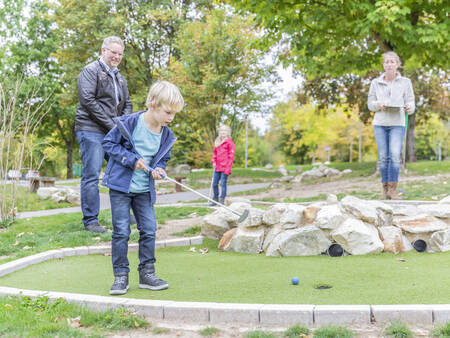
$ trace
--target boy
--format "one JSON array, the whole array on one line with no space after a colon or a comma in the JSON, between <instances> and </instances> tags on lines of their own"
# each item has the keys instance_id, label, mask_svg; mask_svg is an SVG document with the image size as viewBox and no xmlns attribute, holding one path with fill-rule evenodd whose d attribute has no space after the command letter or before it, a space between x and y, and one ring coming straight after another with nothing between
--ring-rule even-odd
<instances>
[{"instance_id":1,"label":"boy","mask_svg":"<svg viewBox=\"0 0 450 338\"><path fill-rule=\"evenodd\" d=\"M129 263L127 256L130 231L129 220L131 207L136 218L139 232L139 287L154 290L168 289L168 283L158 278L155 273L155 244L156 222L154 207L156 196L154 180L162 178L165 173L166 163L170 158L170 151L176 139L168 126L175 116L184 106L184 100L178 88L174 85L165 81L159 81L151 86L146 102L148 109L134 114L121 116L115 119L116 125L105 137L102 143L104 150L110 157L102 184L110 189L110 196L113 228L112 241L112 262L115 279L110 291L110 295L121 295L126 293L129 287L128 281ZM148 167L156 169L150 173Z\"/></svg>"}]
</instances>

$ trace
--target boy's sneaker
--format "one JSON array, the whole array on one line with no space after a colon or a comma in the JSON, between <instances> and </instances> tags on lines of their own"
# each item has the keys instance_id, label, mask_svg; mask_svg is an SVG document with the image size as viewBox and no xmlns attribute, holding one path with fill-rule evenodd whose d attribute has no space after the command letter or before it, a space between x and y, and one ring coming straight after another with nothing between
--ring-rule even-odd
<instances>
[{"instance_id":1,"label":"boy's sneaker","mask_svg":"<svg viewBox=\"0 0 450 338\"><path fill-rule=\"evenodd\" d=\"M86 226L85 225L85 230L97 233L105 233L107 230L101 225L97 222L92 222L94 223L91 223Z\"/></svg>"},{"instance_id":2,"label":"boy's sneaker","mask_svg":"<svg viewBox=\"0 0 450 338\"><path fill-rule=\"evenodd\" d=\"M154 272L149 272L141 271L139 275L139 287L141 288L148 289L156 291L159 290L163 290L168 288L168 283L165 281L158 278Z\"/></svg>"},{"instance_id":3,"label":"boy's sneaker","mask_svg":"<svg viewBox=\"0 0 450 338\"><path fill-rule=\"evenodd\" d=\"M115 279L113 284L109 292L112 295L122 295L126 293L129 288L128 277L128 275L123 275L121 276L115 276Z\"/></svg>"}]
</instances>

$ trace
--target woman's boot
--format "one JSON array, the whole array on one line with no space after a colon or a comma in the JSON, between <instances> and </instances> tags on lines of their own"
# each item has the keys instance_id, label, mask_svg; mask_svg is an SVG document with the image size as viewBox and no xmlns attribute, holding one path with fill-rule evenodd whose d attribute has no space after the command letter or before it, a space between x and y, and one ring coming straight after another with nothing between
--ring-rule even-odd
<instances>
[{"instance_id":1,"label":"woman's boot","mask_svg":"<svg viewBox=\"0 0 450 338\"><path fill-rule=\"evenodd\" d=\"M402 198L398 195L397 190L397 188L398 182L388 182L389 187L388 191L388 195L389 195L391 199L396 200L401 200Z\"/></svg>"},{"instance_id":2,"label":"woman's boot","mask_svg":"<svg viewBox=\"0 0 450 338\"><path fill-rule=\"evenodd\" d=\"M389 194L389 187L388 182L382 182L383 191L382 195L380 199L382 200L386 200L391 199L391 198Z\"/></svg>"}]
</instances>

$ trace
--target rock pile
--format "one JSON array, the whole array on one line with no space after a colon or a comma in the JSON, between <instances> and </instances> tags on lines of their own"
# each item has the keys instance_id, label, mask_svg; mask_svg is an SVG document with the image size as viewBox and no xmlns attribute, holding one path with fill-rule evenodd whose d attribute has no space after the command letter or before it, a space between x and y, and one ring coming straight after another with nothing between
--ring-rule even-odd
<instances>
[{"instance_id":1,"label":"rock pile","mask_svg":"<svg viewBox=\"0 0 450 338\"><path fill-rule=\"evenodd\" d=\"M80 199L80 192L69 187L60 186L58 187L40 187L36 192L38 196L44 199L49 198L56 202L68 202L72 204L79 205L81 204Z\"/></svg>"},{"instance_id":2,"label":"rock pile","mask_svg":"<svg viewBox=\"0 0 450 338\"><path fill-rule=\"evenodd\" d=\"M329 195L327 201L308 205L292 204L275 204L265 211L251 206L250 201L240 198L233 200L229 207L240 213L247 209L251 210L248 218L241 224L237 224L238 217L222 207L203 218L202 235L209 238L220 239L219 248L223 250L247 253L264 253L268 256L301 256L322 254L334 243L338 243L349 254L358 255L376 253L384 251L394 253L404 252L413 249L411 243L419 239L424 240L428 245L428 251L450 251L450 195L439 203L415 205L401 204L391 205L377 201L367 201L348 195L339 202L335 195Z\"/></svg>"}]
</instances>

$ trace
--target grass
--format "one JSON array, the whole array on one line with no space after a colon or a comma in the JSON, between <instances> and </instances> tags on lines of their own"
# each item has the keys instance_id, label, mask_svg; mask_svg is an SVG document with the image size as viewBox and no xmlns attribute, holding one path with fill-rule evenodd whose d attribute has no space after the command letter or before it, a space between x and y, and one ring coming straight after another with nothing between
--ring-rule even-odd
<instances>
[{"instance_id":1,"label":"grass","mask_svg":"<svg viewBox=\"0 0 450 338\"><path fill-rule=\"evenodd\" d=\"M109 310L105 312L99 312L91 311L86 308L71 304L62 299L50 302L48 297L42 296L32 300L30 297L0 297L0 335L11 337L46 337L50 336L69 337L99 337L108 334L111 330L115 331L122 330L148 327L149 323L144 319L124 309L114 310Z\"/></svg>"},{"instance_id":2,"label":"grass","mask_svg":"<svg viewBox=\"0 0 450 338\"><path fill-rule=\"evenodd\" d=\"M170 283L169 289L156 293L137 288L138 277L136 268L138 264L137 253L129 253L130 265L130 290L125 297L162 300L242 303L325 304L437 304L446 303L450 297L450 252L429 254L412 251L400 255L407 261L403 262L397 260L398 256L389 253L331 258L327 256L289 257L278 258L257 255L217 251L217 241L205 240L203 244L195 246L197 252L191 252L189 247L170 247L156 250L157 274ZM0 285L26 289L49 290L101 295L107 296L113 278L111 268L111 257L99 255L72 257L44 262L0 278ZM331 289L315 290L317 284L332 285ZM291 284L291 276L299 276L300 284L296 286ZM207 247L210 251L206 254L200 254L199 249Z\"/></svg>"},{"instance_id":3,"label":"grass","mask_svg":"<svg viewBox=\"0 0 450 338\"><path fill-rule=\"evenodd\" d=\"M32 211L37 210L45 210L70 207L76 206L72 204L67 202L55 202L49 198L45 199L40 198L36 193L31 193L27 187L17 186L16 205L18 212ZM7 194L6 198L10 199L12 195Z\"/></svg>"},{"instance_id":4,"label":"grass","mask_svg":"<svg viewBox=\"0 0 450 338\"><path fill-rule=\"evenodd\" d=\"M450 322L447 322L446 324L435 328L433 331L433 337L446 338L450 337Z\"/></svg>"},{"instance_id":5,"label":"grass","mask_svg":"<svg viewBox=\"0 0 450 338\"><path fill-rule=\"evenodd\" d=\"M289 329L284 332L283 336L287 338L296 338L304 336L308 336L310 334L310 330L307 328L303 326L299 325L296 325L289 328Z\"/></svg>"},{"instance_id":6,"label":"grass","mask_svg":"<svg viewBox=\"0 0 450 338\"><path fill-rule=\"evenodd\" d=\"M197 225L199 226L194 226L184 230L184 231L172 233L171 235L176 236L186 237L190 237L197 236L201 234L201 226Z\"/></svg>"},{"instance_id":7,"label":"grass","mask_svg":"<svg viewBox=\"0 0 450 338\"><path fill-rule=\"evenodd\" d=\"M257 330L255 331L253 331L246 334L245 338L275 338L276 336L274 334L263 331Z\"/></svg>"},{"instance_id":8,"label":"grass","mask_svg":"<svg viewBox=\"0 0 450 338\"><path fill-rule=\"evenodd\" d=\"M330 326L325 326L320 328L315 331L313 337L316 338L350 338L355 336L350 330L344 327L332 325L328 325Z\"/></svg>"},{"instance_id":9,"label":"grass","mask_svg":"<svg viewBox=\"0 0 450 338\"><path fill-rule=\"evenodd\" d=\"M406 164L406 168L413 174L418 175L416 174L423 175L431 175L449 173L450 171L450 161L419 161L415 162Z\"/></svg>"},{"instance_id":10,"label":"grass","mask_svg":"<svg viewBox=\"0 0 450 338\"><path fill-rule=\"evenodd\" d=\"M200 335L205 336L209 336L216 335L219 331L219 329L212 327L208 327L201 330L199 331Z\"/></svg>"},{"instance_id":11,"label":"grass","mask_svg":"<svg viewBox=\"0 0 450 338\"><path fill-rule=\"evenodd\" d=\"M0 259L0 263L44 251L66 247L72 247L90 245L94 245L100 242L109 242L111 239L111 232L100 234L95 234L84 230L81 213L70 213L36 218L20 219L16 220L6 231L0 232L0 256L8 256ZM211 211L206 208L184 207L175 208L173 207L156 207L156 214L159 228L165 226L161 223L171 219L177 219L187 217L195 212L199 215L205 215ZM112 230L111 215L110 210L102 210L99 215L99 220L107 229ZM130 238L130 242L136 242L139 236L138 232L133 232Z\"/></svg>"},{"instance_id":12,"label":"grass","mask_svg":"<svg viewBox=\"0 0 450 338\"><path fill-rule=\"evenodd\" d=\"M413 336L413 335L412 331L408 328L406 324L399 321L394 321L390 323L390 325L386 328L385 333L388 337L389 336L396 338L409 338Z\"/></svg>"}]
</instances>

